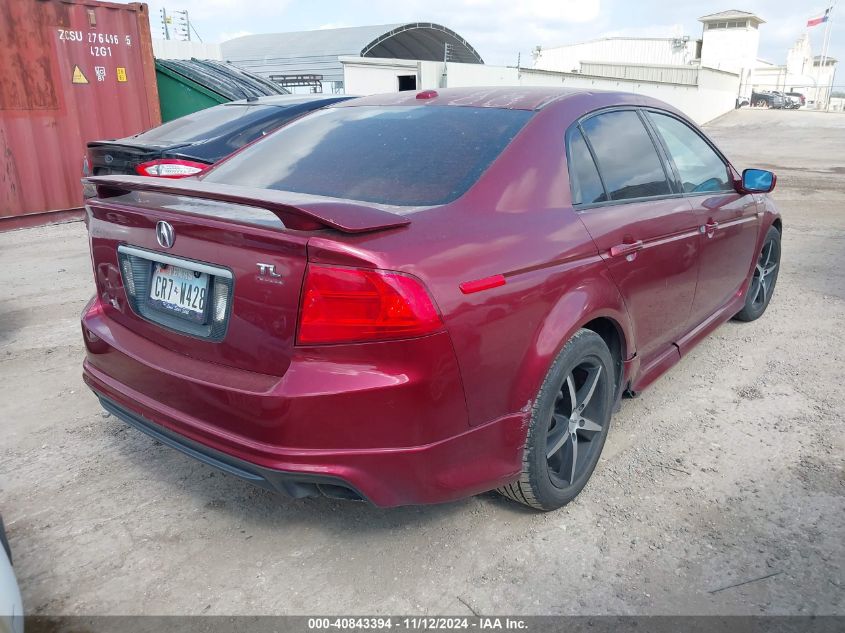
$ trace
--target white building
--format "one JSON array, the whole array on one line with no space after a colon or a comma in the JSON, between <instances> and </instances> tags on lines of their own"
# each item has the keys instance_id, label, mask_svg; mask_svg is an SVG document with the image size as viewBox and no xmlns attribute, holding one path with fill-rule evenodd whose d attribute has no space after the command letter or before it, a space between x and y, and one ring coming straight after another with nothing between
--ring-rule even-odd
<instances>
[{"instance_id":1,"label":"white building","mask_svg":"<svg viewBox=\"0 0 845 633\"><path fill-rule=\"evenodd\" d=\"M822 108L826 108L830 102L833 85L836 71L837 59L829 56L823 59L821 56L814 56L814 67L816 74L817 82L815 91L815 99L817 107Z\"/></svg>"},{"instance_id":2,"label":"white building","mask_svg":"<svg viewBox=\"0 0 845 633\"><path fill-rule=\"evenodd\" d=\"M761 17L747 11L730 10L699 17L703 30L699 39L680 34L670 38L605 38L550 48L538 48L535 52L534 68L558 72L578 73L596 76L686 84L697 68L707 68L736 74L740 78L736 96L750 98L753 90L799 92L819 107L826 107L829 100L837 61L828 57L824 62L812 52L808 35L802 35L788 52L786 65L780 65L759 59L760 27L765 22Z\"/></svg>"},{"instance_id":3,"label":"white building","mask_svg":"<svg viewBox=\"0 0 845 633\"><path fill-rule=\"evenodd\" d=\"M673 74L680 76L688 75L690 67L715 69L739 75L739 88L735 97L751 95L750 77L758 64L759 26L765 21L755 14L743 11L731 10L700 17L702 32L700 39L681 34L670 38L606 38L546 49L537 48L534 68L563 72L576 72L624 78L638 77L650 79L660 75L670 82Z\"/></svg>"},{"instance_id":4,"label":"white building","mask_svg":"<svg viewBox=\"0 0 845 633\"><path fill-rule=\"evenodd\" d=\"M766 91L797 92L803 94L807 100L812 102L815 107L824 108L828 106L836 69L837 59L828 56L822 64L822 57L813 54L809 36L805 32L788 51L786 65L778 65L759 60L752 77L753 90Z\"/></svg>"},{"instance_id":5,"label":"white building","mask_svg":"<svg viewBox=\"0 0 845 633\"><path fill-rule=\"evenodd\" d=\"M413 83L419 89L445 87L497 85L554 85L634 92L659 98L684 111L698 123L706 122L732 109L755 64L759 35L756 28L764 21L752 14L736 10L702 17L703 33L700 39L681 35L665 38L605 38L558 47L536 49L533 68L499 67L431 61L400 62L388 59L369 59L362 56L342 56L345 89L348 93L359 94L400 90L411 84L405 79L413 71L418 78ZM708 45L713 48L725 46L727 50L704 52ZM709 64L701 63L705 54Z\"/></svg>"},{"instance_id":6,"label":"white building","mask_svg":"<svg viewBox=\"0 0 845 633\"><path fill-rule=\"evenodd\" d=\"M671 81L645 76L661 69L654 66L641 66L640 71L643 76L624 78L521 68L447 62L419 61L342 56L344 84L348 93L361 95L399 91L403 85L414 84L419 90L452 87L481 86L556 86L597 90L609 90L638 93L661 99L684 112L698 123L707 122L734 108L739 82L738 75L719 70L695 67L680 68L686 73L678 76L676 67L670 65ZM407 77L414 77L414 82L408 82Z\"/></svg>"},{"instance_id":7,"label":"white building","mask_svg":"<svg viewBox=\"0 0 845 633\"><path fill-rule=\"evenodd\" d=\"M338 59L342 56L359 56L365 58L410 60L451 61L482 65L484 60L462 36L443 25L429 22L409 23L352 27L283 33L250 34L223 42L221 46L224 59L252 72L268 78L289 89L307 89L314 92L356 92L345 86L342 66ZM402 86L412 90L414 86L409 83Z\"/></svg>"},{"instance_id":8,"label":"white building","mask_svg":"<svg viewBox=\"0 0 845 633\"><path fill-rule=\"evenodd\" d=\"M738 73L747 72L755 68L758 56L760 36L759 25L765 22L760 17L745 11L731 10L700 17L703 26L700 64L706 67Z\"/></svg>"},{"instance_id":9,"label":"white building","mask_svg":"<svg viewBox=\"0 0 845 633\"><path fill-rule=\"evenodd\" d=\"M588 62L672 65L686 65L697 62L700 52L701 41L685 36L680 36L673 38L648 38L614 37L604 38L551 48L536 47L533 67L537 69L562 72L581 72L581 65Z\"/></svg>"}]
</instances>

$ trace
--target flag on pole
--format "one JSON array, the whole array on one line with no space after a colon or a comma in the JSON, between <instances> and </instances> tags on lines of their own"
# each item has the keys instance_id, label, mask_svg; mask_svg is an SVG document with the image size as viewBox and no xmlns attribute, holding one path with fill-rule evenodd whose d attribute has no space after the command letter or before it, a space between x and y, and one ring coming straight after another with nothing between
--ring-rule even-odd
<instances>
[{"instance_id":1,"label":"flag on pole","mask_svg":"<svg viewBox=\"0 0 845 633\"><path fill-rule=\"evenodd\" d=\"M830 8L828 8L823 13L812 18L807 21L807 27L812 27L827 22L829 18Z\"/></svg>"}]
</instances>

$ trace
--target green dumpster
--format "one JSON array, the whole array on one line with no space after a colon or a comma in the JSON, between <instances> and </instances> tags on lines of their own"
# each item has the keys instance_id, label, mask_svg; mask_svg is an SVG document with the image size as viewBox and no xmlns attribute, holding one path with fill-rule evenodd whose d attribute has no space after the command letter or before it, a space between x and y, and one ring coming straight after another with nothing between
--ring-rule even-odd
<instances>
[{"instance_id":1,"label":"green dumpster","mask_svg":"<svg viewBox=\"0 0 845 633\"><path fill-rule=\"evenodd\" d=\"M284 88L264 78L239 68L231 64L212 60L171 60L155 59L155 66L162 121L166 122L209 107L236 100L271 95L289 93Z\"/></svg>"},{"instance_id":2,"label":"green dumpster","mask_svg":"<svg viewBox=\"0 0 845 633\"><path fill-rule=\"evenodd\" d=\"M164 67L156 59L156 77L163 123L209 107L230 101L230 100L195 82Z\"/></svg>"}]
</instances>

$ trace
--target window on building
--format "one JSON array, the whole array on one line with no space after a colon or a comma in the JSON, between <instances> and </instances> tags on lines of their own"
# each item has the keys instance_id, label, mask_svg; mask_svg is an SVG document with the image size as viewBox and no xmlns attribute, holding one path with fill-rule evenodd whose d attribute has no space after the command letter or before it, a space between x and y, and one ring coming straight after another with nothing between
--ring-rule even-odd
<instances>
[{"instance_id":1,"label":"window on building","mask_svg":"<svg viewBox=\"0 0 845 633\"><path fill-rule=\"evenodd\" d=\"M648 115L664 142L676 166L686 193L701 193L733 190L726 165L710 146L705 142L703 138L683 122L671 116L649 112Z\"/></svg>"},{"instance_id":2,"label":"window on building","mask_svg":"<svg viewBox=\"0 0 845 633\"><path fill-rule=\"evenodd\" d=\"M670 194L672 191L660 158L652 141L637 113L633 111L614 111L589 118L582 124L582 128L593 149L598 167L611 200L629 199Z\"/></svg>"},{"instance_id":3,"label":"window on building","mask_svg":"<svg viewBox=\"0 0 845 633\"><path fill-rule=\"evenodd\" d=\"M417 86L416 79L417 81L416 75L397 75L398 83L398 91L409 91L416 90Z\"/></svg>"},{"instance_id":4,"label":"window on building","mask_svg":"<svg viewBox=\"0 0 845 633\"><path fill-rule=\"evenodd\" d=\"M574 128L569 131L566 139L568 150L568 164L573 205L601 202L606 200L606 195L594 161L581 132L578 128Z\"/></svg>"}]
</instances>

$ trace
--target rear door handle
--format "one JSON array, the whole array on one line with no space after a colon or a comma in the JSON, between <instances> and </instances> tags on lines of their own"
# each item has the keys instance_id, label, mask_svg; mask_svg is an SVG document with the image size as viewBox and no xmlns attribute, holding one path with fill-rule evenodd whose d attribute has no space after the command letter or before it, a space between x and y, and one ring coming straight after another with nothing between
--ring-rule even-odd
<instances>
[{"instance_id":1,"label":"rear door handle","mask_svg":"<svg viewBox=\"0 0 845 633\"><path fill-rule=\"evenodd\" d=\"M718 227L718 222L712 220L708 220L708 221L702 228L702 232L705 233L708 238L712 238L715 232Z\"/></svg>"},{"instance_id":2,"label":"rear door handle","mask_svg":"<svg viewBox=\"0 0 845 633\"><path fill-rule=\"evenodd\" d=\"M641 239L634 242L618 244L610 248L609 252L611 257L626 256L637 252L643 249L643 243Z\"/></svg>"}]
</instances>

